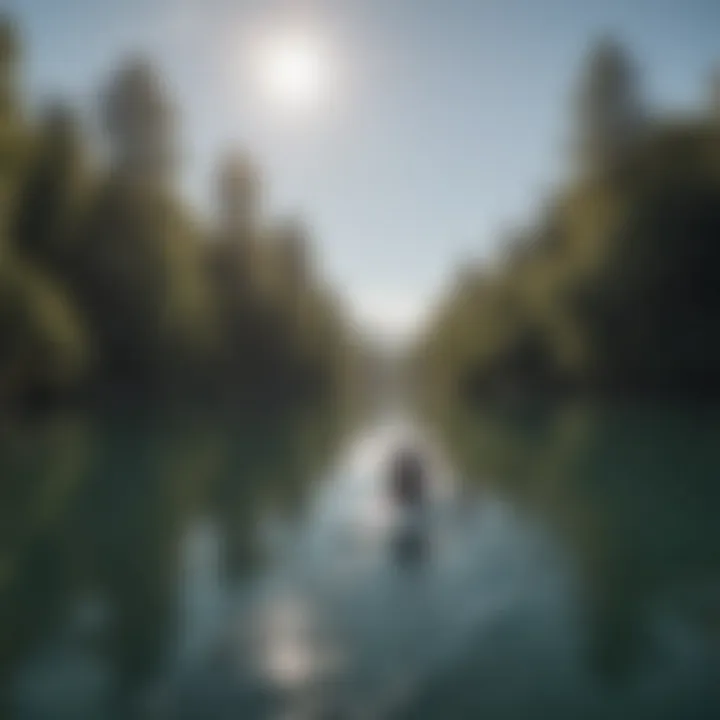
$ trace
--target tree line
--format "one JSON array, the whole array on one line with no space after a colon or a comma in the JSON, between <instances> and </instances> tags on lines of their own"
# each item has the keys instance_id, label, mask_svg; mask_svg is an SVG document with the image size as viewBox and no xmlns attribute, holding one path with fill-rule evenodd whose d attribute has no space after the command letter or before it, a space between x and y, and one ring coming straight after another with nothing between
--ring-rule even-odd
<instances>
[{"instance_id":1,"label":"tree line","mask_svg":"<svg viewBox=\"0 0 720 720\"><path fill-rule=\"evenodd\" d=\"M492 395L581 393L602 394L713 394L720 389L720 339L716 332L720 301L720 77L713 78L709 107L698 113L671 116L649 108L628 51L608 37L592 48L575 94L575 122L570 169L563 184L531 225L511 234L502 245L503 254L492 263L464 265L414 351L414 368L422 385L444 396L485 397Z\"/></svg>"},{"instance_id":2,"label":"tree line","mask_svg":"<svg viewBox=\"0 0 720 720\"><path fill-rule=\"evenodd\" d=\"M0 402L5 406L44 405L66 400L156 402L179 398L284 401L336 388L347 368L350 344L335 296L314 270L308 231L300 218L267 219L262 207L263 183L259 170L246 152L233 152L222 158L217 171L216 206L212 222L203 222L181 199L176 187L178 167L177 117L161 77L145 58L132 58L120 66L99 94L103 142L99 153L71 107L55 102L34 118L25 109L19 80L23 49L12 20L0 19Z\"/></svg>"}]
</instances>

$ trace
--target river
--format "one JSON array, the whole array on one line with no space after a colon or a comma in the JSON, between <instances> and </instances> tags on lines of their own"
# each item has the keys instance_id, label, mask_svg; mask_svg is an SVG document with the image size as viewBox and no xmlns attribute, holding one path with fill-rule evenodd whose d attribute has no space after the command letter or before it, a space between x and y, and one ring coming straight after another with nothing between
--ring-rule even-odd
<instances>
[{"instance_id":1,"label":"river","mask_svg":"<svg viewBox=\"0 0 720 720\"><path fill-rule=\"evenodd\" d=\"M4 427L0 445L3 471L0 573L0 665L4 709L11 718L369 718L701 718L720 716L720 412L705 407L573 404L555 408L465 410L428 424L392 412L352 424L324 411L300 413L281 422L198 416L93 418L78 416ZM431 499L423 510L410 514L391 500L387 487L387 466L394 449L410 441L424 449L432 478Z\"/></svg>"}]
</instances>

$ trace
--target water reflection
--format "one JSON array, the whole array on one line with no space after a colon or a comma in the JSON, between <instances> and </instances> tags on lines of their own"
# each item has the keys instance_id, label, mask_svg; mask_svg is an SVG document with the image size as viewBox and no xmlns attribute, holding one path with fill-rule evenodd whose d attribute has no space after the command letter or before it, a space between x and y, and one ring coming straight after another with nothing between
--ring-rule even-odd
<instances>
[{"instance_id":1,"label":"water reflection","mask_svg":"<svg viewBox=\"0 0 720 720\"><path fill-rule=\"evenodd\" d=\"M430 549L430 531L425 519L420 517L398 528L391 539L391 549L398 566L404 568L415 568L427 561Z\"/></svg>"},{"instance_id":2,"label":"water reflection","mask_svg":"<svg viewBox=\"0 0 720 720\"><path fill-rule=\"evenodd\" d=\"M582 640L578 666L584 669L582 683L560 685L555 711L572 717L580 711L606 717L715 717L720 710L717 619L720 596L720 531L716 518L720 503L720 454L717 443L720 429L720 413L711 407L647 406L604 407L576 405L550 411L544 408L496 409L456 416L445 425L454 456L469 477L480 478L484 484L544 522L573 555L579 595L576 605L582 621L577 634ZM486 706L477 697L463 691L459 674L431 692L438 702L449 701L460 715ZM549 688L547 684L535 697L545 703Z\"/></svg>"},{"instance_id":3,"label":"water reflection","mask_svg":"<svg viewBox=\"0 0 720 720\"><path fill-rule=\"evenodd\" d=\"M528 606L560 612L566 587L561 556L543 530L491 496L458 495L453 479L439 463L432 469L433 489L427 507L403 506L389 490L388 459L407 428L391 423L374 427L354 438L327 474L321 478L304 512L281 535L285 545L268 561L247 583L239 585L222 624L226 629L220 666L215 662L210 680L205 657L173 687L170 713L182 717L206 717L208 705L264 717L282 717L299 712L301 717L390 717L412 699L425 682L465 650L472 630L491 627L525 604L535 582L544 587L534 593Z\"/></svg>"},{"instance_id":4,"label":"water reflection","mask_svg":"<svg viewBox=\"0 0 720 720\"><path fill-rule=\"evenodd\" d=\"M208 517L191 523L180 543L180 586L178 590L179 619L178 642L178 660L182 666L198 657L206 655L210 649L207 644L218 636L229 599L229 590L224 565L225 550L223 537L217 525Z\"/></svg>"},{"instance_id":5,"label":"water reflection","mask_svg":"<svg viewBox=\"0 0 720 720\"><path fill-rule=\"evenodd\" d=\"M143 707L167 667L196 656L209 631L205 627L225 584L247 575L260 559L254 526L264 507L292 508L326 456L335 431L330 417L306 414L273 424L229 418L61 418L46 423L3 427L0 451L3 463L0 622L0 672L4 710L9 717L133 717ZM222 547L213 548L213 534Z\"/></svg>"},{"instance_id":6,"label":"water reflection","mask_svg":"<svg viewBox=\"0 0 720 720\"><path fill-rule=\"evenodd\" d=\"M5 708L9 717L335 718L594 717L711 717L720 712L718 630L720 599L719 454L716 448L720 418L709 410L574 407L557 410L489 410L445 418L438 441L401 418L387 418L345 438L328 413L305 414L274 425L188 418L102 422L82 418L5 432L1 442L3 459L0 656ZM427 500L417 505L398 502L389 474L394 451L410 441L423 448L429 481Z\"/></svg>"}]
</instances>

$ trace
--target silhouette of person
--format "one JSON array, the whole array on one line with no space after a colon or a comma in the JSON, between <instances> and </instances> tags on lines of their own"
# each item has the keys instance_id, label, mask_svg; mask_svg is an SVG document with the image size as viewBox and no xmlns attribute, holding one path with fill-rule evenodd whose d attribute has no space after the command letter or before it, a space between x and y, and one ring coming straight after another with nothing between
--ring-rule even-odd
<instances>
[{"instance_id":1,"label":"silhouette of person","mask_svg":"<svg viewBox=\"0 0 720 720\"><path fill-rule=\"evenodd\" d=\"M414 566L426 559L428 548L428 538L426 524L420 512L426 502L428 490L428 479L424 461L420 453L412 447L402 447L396 451L391 461L390 470L390 492L392 499L401 509L400 523L391 539L391 549L394 559L403 566Z\"/></svg>"},{"instance_id":2,"label":"silhouette of person","mask_svg":"<svg viewBox=\"0 0 720 720\"><path fill-rule=\"evenodd\" d=\"M393 499L404 506L418 506L423 504L426 498L427 490L427 477L423 461L419 453L413 448L405 447L397 451L393 458L391 468L390 488Z\"/></svg>"}]
</instances>

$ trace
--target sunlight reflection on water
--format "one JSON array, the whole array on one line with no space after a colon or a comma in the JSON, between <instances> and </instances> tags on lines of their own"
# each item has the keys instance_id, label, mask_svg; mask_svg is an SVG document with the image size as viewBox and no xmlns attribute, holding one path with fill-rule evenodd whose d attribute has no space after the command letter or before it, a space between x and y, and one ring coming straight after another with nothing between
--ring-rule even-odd
<instances>
[{"instance_id":1,"label":"sunlight reflection on water","mask_svg":"<svg viewBox=\"0 0 720 720\"><path fill-rule=\"evenodd\" d=\"M467 475L454 474L430 433L395 415L358 434L320 471L316 462L303 472L289 437L281 452L239 445L219 476L208 475L220 456L180 472L189 436L199 442L191 456L206 457L206 436L136 432L134 444L114 430L104 448L113 450L92 476L63 529L28 556L27 595L17 595L17 631L27 633L10 673L13 718L32 720L67 718L188 718L434 720L447 717L666 718L718 717L718 635L716 427L673 419L671 440L659 442L657 425L643 416L635 426L616 412L604 419L589 411L595 432L568 438L566 415L554 420L559 434L495 416L467 434L469 459L454 446L453 460ZM404 505L389 479L395 451L406 444L421 452L432 485L425 501ZM224 451L236 448L232 434Z\"/></svg>"},{"instance_id":2,"label":"sunlight reflection on water","mask_svg":"<svg viewBox=\"0 0 720 720\"><path fill-rule=\"evenodd\" d=\"M567 614L568 590L566 569L548 537L519 518L499 499L464 494L436 452L426 452L432 481L429 506L411 511L393 502L387 490L387 466L393 451L406 442L434 448L422 431L401 419L394 419L356 437L320 484L301 518L276 537L272 561L242 587L224 590L217 574L221 545L205 520L190 531L185 547L184 609L181 632L187 636L181 646L196 648L195 668L186 666L180 696L206 692L197 682L204 674L196 670L223 648L221 664L231 667L224 692L262 695L268 718L294 708L313 707L315 712L351 713L361 708L370 717L382 717L437 667L462 652L470 634L527 603L543 612ZM191 717L193 703L181 702L179 712ZM222 692L212 701L221 702Z\"/></svg>"}]
</instances>

